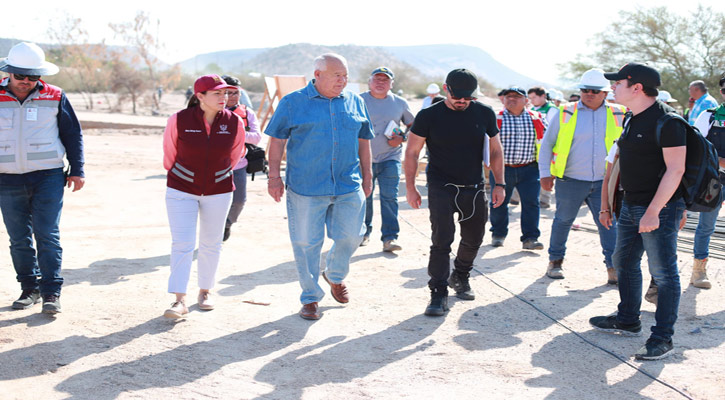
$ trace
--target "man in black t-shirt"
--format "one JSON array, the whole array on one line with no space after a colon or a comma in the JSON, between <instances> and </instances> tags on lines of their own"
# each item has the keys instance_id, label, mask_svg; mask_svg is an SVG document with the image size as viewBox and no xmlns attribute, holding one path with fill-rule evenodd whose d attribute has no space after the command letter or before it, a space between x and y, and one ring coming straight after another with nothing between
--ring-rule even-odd
<instances>
[{"instance_id":1,"label":"man in black t-shirt","mask_svg":"<svg viewBox=\"0 0 725 400\"><path fill-rule=\"evenodd\" d=\"M428 186L428 202L432 231L431 238L432 242L428 268L431 300L424 315L443 316L447 308L448 284L455 290L457 298L472 300L476 297L470 287L469 278L473 263L483 238L488 217L488 210L483 181L483 162L489 164L497 183L492 192L492 202L496 208L504 201L503 155L494 112L491 107L475 101L478 84L476 76L468 70L458 69L448 73L445 86L446 99L420 111L414 120L405 152L404 167L406 182L407 202L414 208L421 208L421 196L415 185L415 177L421 148L426 144L429 152L429 161L426 173ZM453 217L457 213L461 231L461 239L454 263L454 270L451 275L449 255L455 232L455 223Z\"/></svg>"},{"instance_id":2,"label":"man in black t-shirt","mask_svg":"<svg viewBox=\"0 0 725 400\"><path fill-rule=\"evenodd\" d=\"M639 336L641 332L640 311L642 292L641 256L646 250L651 274L658 287L659 294L655 316L656 323L646 344L635 355L635 359L654 360L663 358L673 353L672 337L677 316L680 296L680 285L677 262L677 234L685 206L679 186L685 169L686 147L686 128L679 122L672 122L663 127L659 145L655 137L657 119L674 109L656 100L657 88L661 84L659 73L651 67L636 63L629 63L616 72L604 74L606 78L615 81L613 88L616 101L631 109L631 117L625 121L625 129L619 141L620 182L625 192L618 222L617 240L612 262L617 270L620 301L616 315L590 318L590 323L598 330L630 336Z\"/></svg>"}]
</instances>

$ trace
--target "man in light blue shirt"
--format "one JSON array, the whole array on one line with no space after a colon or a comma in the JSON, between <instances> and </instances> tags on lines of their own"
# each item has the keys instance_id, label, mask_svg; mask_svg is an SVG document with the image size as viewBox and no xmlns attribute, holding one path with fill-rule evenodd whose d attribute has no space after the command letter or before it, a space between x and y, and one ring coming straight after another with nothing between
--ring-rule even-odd
<instances>
[{"instance_id":1,"label":"man in light blue shirt","mask_svg":"<svg viewBox=\"0 0 725 400\"><path fill-rule=\"evenodd\" d=\"M592 69L584 73L580 81L581 101L561 105L553 116L543 138L539 155L539 170L542 189L551 190L556 178L556 212L552 225L549 248L549 262L546 274L550 279L564 279L562 266L566 250L566 244L571 227L582 204L586 204L590 210L598 230L608 275L608 283L613 284L617 283L617 275L613 267L612 258L616 242L616 225L608 229L599 222L599 215L601 208L601 189L605 171L605 160L608 150L621 133L625 108L619 105L606 103L605 98L611 87L602 70Z\"/></svg>"},{"instance_id":2,"label":"man in light blue shirt","mask_svg":"<svg viewBox=\"0 0 725 400\"><path fill-rule=\"evenodd\" d=\"M708 88L702 80L698 80L691 82L688 88L689 93L692 98L696 100L688 116L690 125L694 125L699 115L704 111L718 106L717 100L708 93Z\"/></svg>"},{"instance_id":3,"label":"man in light blue shirt","mask_svg":"<svg viewBox=\"0 0 725 400\"><path fill-rule=\"evenodd\" d=\"M348 71L346 59L336 54L328 53L315 58L314 79L305 87L282 98L265 132L270 137L268 192L276 201L280 201L287 187L288 226L302 291L300 317L315 320L321 318L317 303L324 297L324 292L318 283L320 272L320 255L326 227L328 236L334 243L327 256L323 278L330 284L332 297L340 303L348 303L347 289L343 281L349 270L350 257L361 242L364 231L365 198L370 194L372 187L371 156L370 140L374 137L364 101L359 96L344 89L347 84ZM287 153L284 185L281 178L280 166L286 144Z\"/></svg>"}]
</instances>

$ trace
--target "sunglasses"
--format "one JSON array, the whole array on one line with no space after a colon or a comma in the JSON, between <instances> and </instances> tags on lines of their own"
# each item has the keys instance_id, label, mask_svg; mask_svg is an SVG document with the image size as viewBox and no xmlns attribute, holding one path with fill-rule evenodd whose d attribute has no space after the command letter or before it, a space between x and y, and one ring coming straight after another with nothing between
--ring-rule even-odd
<instances>
[{"instance_id":1,"label":"sunglasses","mask_svg":"<svg viewBox=\"0 0 725 400\"><path fill-rule=\"evenodd\" d=\"M720 91L720 93L725 95L725 88L721 88Z\"/></svg>"},{"instance_id":2,"label":"sunglasses","mask_svg":"<svg viewBox=\"0 0 725 400\"><path fill-rule=\"evenodd\" d=\"M587 89L580 89L581 92L585 94L591 93L592 94L598 94L602 92L601 90Z\"/></svg>"},{"instance_id":3,"label":"sunglasses","mask_svg":"<svg viewBox=\"0 0 725 400\"><path fill-rule=\"evenodd\" d=\"M38 81L40 79L40 75L29 75L19 74L13 73L15 79L21 81L25 80L26 77L29 81L34 82Z\"/></svg>"}]
</instances>

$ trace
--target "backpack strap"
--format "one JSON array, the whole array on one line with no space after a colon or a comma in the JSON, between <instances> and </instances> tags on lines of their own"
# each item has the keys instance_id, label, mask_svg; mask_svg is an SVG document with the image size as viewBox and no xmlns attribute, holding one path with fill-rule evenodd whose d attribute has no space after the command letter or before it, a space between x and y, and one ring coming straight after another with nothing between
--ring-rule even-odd
<instances>
[{"instance_id":1,"label":"backpack strap","mask_svg":"<svg viewBox=\"0 0 725 400\"><path fill-rule=\"evenodd\" d=\"M661 144L661 132L663 128L669 121L674 120L678 120L685 125L686 129L690 126L688 122L682 117L678 114L673 112L669 112L658 118L656 127L655 136L656 143L658 147L662 147Z\"/></svg>"}]
</instances>

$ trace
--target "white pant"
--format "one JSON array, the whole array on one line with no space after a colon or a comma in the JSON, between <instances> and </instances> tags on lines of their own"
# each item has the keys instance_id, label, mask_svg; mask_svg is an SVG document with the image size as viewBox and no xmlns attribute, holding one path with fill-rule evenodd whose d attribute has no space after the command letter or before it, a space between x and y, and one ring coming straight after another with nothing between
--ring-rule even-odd
<instances>
[{"instance_id":1,"label":"white pant","mask_svg":"<svg viewBox=\"0 0 725 400\"><path fill-rule=\"evenodd\" d=\"M172 237L172 248L170 260L171 272L168 283L168 293L186 293L188 284L196 241L197 219L200 219L198 262L198 288L207 290L213 288L221 250L223 234L226 217L232 198L232 192L215 195L203 196L198 196L167 187L166 198L167 213Z\"/></svg>"}]
</instances>

